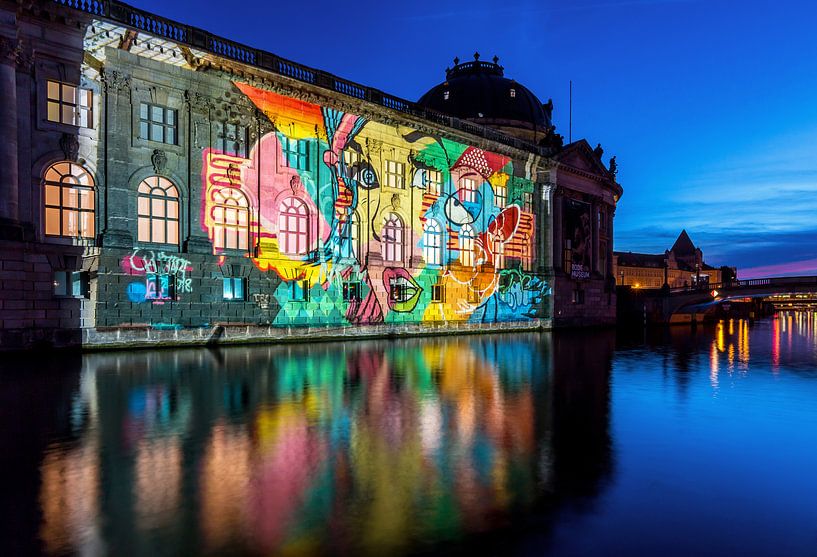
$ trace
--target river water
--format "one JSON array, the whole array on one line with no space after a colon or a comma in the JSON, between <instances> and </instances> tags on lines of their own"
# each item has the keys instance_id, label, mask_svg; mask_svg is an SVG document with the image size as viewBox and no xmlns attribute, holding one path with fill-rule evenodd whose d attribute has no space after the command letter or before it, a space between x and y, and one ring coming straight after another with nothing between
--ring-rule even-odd
<instances>
[{"instance_id":1,"label":"river water","mask_svg":"<svg viewBox=\"0 0 817 557\"><path fill-rule=\"evenodd\" d=\"M783 313L760 322L727 321L694 330L678 328L653 334L591 331L281 346L170 350L6 358L0 364L0 554L11 555L35 553L97 555L402 555L427 554L550 555L817 555L817 314Z\"/></svg>"}]
</instances>

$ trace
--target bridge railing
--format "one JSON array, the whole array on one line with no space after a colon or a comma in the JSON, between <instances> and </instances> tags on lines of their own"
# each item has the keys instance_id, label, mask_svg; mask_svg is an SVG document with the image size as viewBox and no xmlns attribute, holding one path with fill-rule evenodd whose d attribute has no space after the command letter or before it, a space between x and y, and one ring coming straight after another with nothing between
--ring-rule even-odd
<instances>
[{"instance_id":1,"label":"bridge railing","mask_svg":"<svg viewBox=\"0 0 817 557\"><path fill-rule=\"evenodd\" d=\"M730 282L712 283L703 284L671 289L671 293L686 293L708 291L716 290L721 291L727 290L732 291L747 288L788 286L817 285L817 276L800 276L796 277L775 277L735 280Z\"/></svg>"}]
</instances>

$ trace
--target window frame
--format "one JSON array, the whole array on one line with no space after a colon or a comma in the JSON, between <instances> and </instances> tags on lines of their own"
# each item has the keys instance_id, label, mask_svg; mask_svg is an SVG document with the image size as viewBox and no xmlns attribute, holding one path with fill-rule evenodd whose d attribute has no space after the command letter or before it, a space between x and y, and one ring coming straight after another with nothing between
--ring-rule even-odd
<instances>
[{"instance_id":1,"label":"window frame","mask_svg":"<svg viewBox=\"0 0 817 557\"><path fill-rule=\"evenodd\" d=\"M177 293L176 275L169 273L146 273L145 278L145 284L146 288L145 295L145 300L156 302L175 301ZM167 290L164 289L164 280L167 284ZM153 289L150 288L149 284L153 284Z\"/></svg>"},{"instance_id":2,"label":"window frame","mask_svg":"<svg viewBox=\"0 0 817 557\"><path fill-rule=\"evenodd\" d=\"M247 279L244 277L222 277L222 300L226 302L243 302L247 300ZM240 296L236 295L236 285L240 285L241 292Z\"/></svg>"},{"instance_id":3,"label":"window frame","mask_svg":"<svg viewBox=\"0 0 817 557\"><path fill-rule=\"evenodd\" d=\"M293 302L304 303L310 301L310 288L308 280L295 280L290 283L290 301Z\"/></svg>"},{"instance_id":4,"label":"window frame","mask_svg":"<svg viewBox=\"0 0 817 557\"><path fill-rule=\"evenodd\" d=\"M404 259L405 245L405 224L403 220L397 213L392 212L387 215L384 225L381 229L381 247L383 260L387 262L402 263ZM390 231L399 232L399 238L388 234Z\"/></svg>"},{"instance_id":5,"label":"window frame","mask_svg":"<svg viewBox=\"0 0 817 557\"><path fill-rule=\"evenodd\" d=\"M446 293L446 289L444 284L439 284L432 285L431 291L431 303L445 303Z\"/></svg>"},{"instance_id":6,"label":"window frame","mask_svg":"<svg viewBox=\"0 0 817 557\"><path fill-rule=\"evenodd\" d=\"M239 158L247 159L249 146L249 127L244 125L239 122L221 121L214 122L217 128L214 144L214 148L222 152L223 154ZM232 143L232 147L228 147L228 141ZM229 135L232 131L233 135Z\"/></svg>"},{"instance_id":7,"label":"window frame","mask_svg":"<svg viewBox=\"0 0 817 557\"><path fill-rule=\"evenodd\" d=\"M60 238L88 242L93 242L96 237L96 212L97 194L95 180L90 171L83 166L71 161L58 161L48 166L43 173L42 184L42 227L43 235L47 238ZM58 233L49 232L49 213L57 212L59 229ZM66 232L66 215L76 218L75 233ZM57 189L59 200L55 203L49 201L49 192L53 193L52 187ZM90 217L90 231L82 226L83 219L87 223ZM75 206L70 206L71 191L75 197ZM85 199L90 198L90 207L83 207ZM71 226L69 217L67 226ZM67 167L67 171L60 170ZM69 177L73 180L65 180Z\"/></svg>"},{"instance_id":8,"label":"window frame","mask_svg":"<svg viewBox=\"0 0 817 557\"><path fill-rule=\"evenodd\" d=\"M179 146L179 110L168 106L140 100L138 108L137 120L139 125L139 131L138 138L142 140L168 145ZM154 119L154 109L162 110L162 117L161 121ZM155 126L161 130L161 138L155 137ZM173 141L168 141L168 130L173 130ZM167 120L171 114L173 122ZM143 108L145 108L146 115L143 117Z\"/></svg>"},{"instance_id":9,"label":"window frame","mask_svg":"<svg viewBox=\"0 0 817 557\"><path fill-rule=\"evenodd\" d=\"M351 302L360 301L362 298L362 285L361 281L344 281L342 288L342 298L344 302Z\"/></svg>"},{"instance_id":10,"label":"window frame","mask_svg":"<svg viewBox=\"0 0 817 557\"><path fill-rule=\"evenodd\" d=\"M81 87L80 85L53 79L46 79L45 89L46 109L45 114L47 122L72 126L79 128L94 129L93 123L94 113L93 107L94 101L94 93L93 89ZM75 91L73 103L64 97L66 88L71 88ZM56 119L51 117L51 106L56 106L58 113ZM58 87L56 97L52 96L51 85ZM70 118L66 118L65 108L70 109ZM84 96L87 104L81 103Z\"/></svg>"},{"instance_id":11,"label":"window frame","mask_svg":"<svg viewBox=\"0 0 817 557\"><path fill-rule=\"evenodd\" d=\"M311 146L308 140L302 139L294 139L282 134L281 136L283 139L281 142L283 160L284 166L289 168L308 172L311 170L310 165L311 161L310 157L311 151ZM292 165L294 160L295 166Z\"/></svg>"},{"instance_id":12,"label":"window frame","mask_svg":"<svg viewBox=\"0 0 817 557\"><path fill-rule=\"evenodd\" d=\"M250 228L251 220L249 199L237 188L224 187L212 192L213 201L210 214L214 250L220 251L248 251L250 243ZM227 222L226 217L229 211L236 214L235 223ZM226 219L222 221L217 220L216 215L219 208L223 213ZM235 237L235 247L227 245L227 240ZM246 223L241 225L241 214L246 215ZM225 201L219 202L217 196L221 197ZM229 197L225 196L225 192L229 192ZM246 244L242 246L242 237ZM218 241L220 235L222 242ZM227 203L231 200L235 203Z\"/></svg>"},{"instance_id":13,"label":"window frame","mask_svg":"<svg viewBox=\"0 0 817 557\"><path fill-rule=\"evenodd\" d=\"M163 176L157 175L151 175L140 181L137 190L137 242L170 246L179 246L181 241L181 200L180 191L173 181ZM161 223L164 242L154 237L156 223ZM170 230L175 230L175 242L168 240ZM147 238L143 237L142 223L146 223ZM175 218L169 215L169 207L175 207ZM143 213L142 200L146 200L147 212ZM161 206L161 215L155 214L157 206ZM165 194L155 194L155 190L161 190ZM150 184L151 179L156 184Z\"/></svg>"},{"instance_id":14,"label":"window frame","mask_svg":"<svg viewBox=\"0 0 817 557\"><path fill-rule=\"evenodd\" d=\"M279 253L290 256L304 256L309 255L311 235L311 212L309 206L302 198L290 196L283 199L278 205L278 229L277 236ZM289 227L292 223L296 224L294 230ZM294 250L291 249L294 240Z\"/></svg>"},{"instance_id":15,"label":"window frame","mask_svg":"<svg viewBox=\"0 0 817 557\"><path fill-rule=\"evenodd\" d=\"M427 265L440 266L443 261L443 232L442 227L436 219L428 218L423 227L423 258Z\"/></svg>"},{"instance_id":16,"label":"window frame","mask_svg":"<svg viewBox=\"0 0 817 557\"><path fill-rule=\"evenodd\" d=\"M90 292L90 274L86 271L62 270L55 270L52 274L52 281L53 285L52 292L53 297L58 298L88 299ZM58 276L63 278L64 292L58 292L57 289L59 285Z\"/></svg>"},{"instance_id":17,"label":"window frame","mask_svg":"<svg viewBox=\"0 0 817 557\"><path fill-rule=\"evenodd\" d=\"M466 223L461 226L458 236L459 260L461 265L469 267L474 267L476 263L474 252L476 237L476 231L470 224ZM471 231L467 234L462 233L466 230ZM466 246L466 238L468 242Z\"/></svg>"},{"instance_id":18,"label":"window frame","mask_svg":"<svg viewBox=\"0 0 817 557\"><path fill-rule=\"evenodd\" d=\"M383 162L383 176L382 185L395 189L405 189L406 183L406 179L405 175L406 169L406 163L391 159L385 159Z\"/></svg>"},{"instance_id":19,"label":"window frame","mask_svg":"<svg viewBox=\"0 0 817 557\"><path fill-rule=\"evenodd\" d=\"M494 187L494 205L498 208L503 209L507 207L507 186L502 186L498 185Z\"/></svg>"}]
</instances>

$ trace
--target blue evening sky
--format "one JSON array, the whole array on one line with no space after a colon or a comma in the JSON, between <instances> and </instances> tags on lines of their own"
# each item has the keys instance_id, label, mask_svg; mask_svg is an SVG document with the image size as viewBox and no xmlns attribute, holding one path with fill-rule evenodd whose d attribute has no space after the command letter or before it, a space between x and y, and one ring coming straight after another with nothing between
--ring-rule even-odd
<instances>
[{"instance_id":1,"label":"blue evening sky","mask_svg":"<svg viewBox=\"0 0 817 557\"><path fill-rule=\"evenodd\" d=\"M486 59L498 55L507 75L530 87L543 101L553 97L556 128L568 138L568 80L574 81L573 137L604 145L606 157L617 155L619 179L625 190L616 214L615 249L658 253L669 247L683 227L702 248L708 263L737 265L744 275L817 272L817 78L817 4L806 0L576 0L443 2L439 0L331 2L235 2L130 0L134 5L411 100L444 79L444 70L455 56L467 61L476 50Z\"/></svg>"}]
</instances>

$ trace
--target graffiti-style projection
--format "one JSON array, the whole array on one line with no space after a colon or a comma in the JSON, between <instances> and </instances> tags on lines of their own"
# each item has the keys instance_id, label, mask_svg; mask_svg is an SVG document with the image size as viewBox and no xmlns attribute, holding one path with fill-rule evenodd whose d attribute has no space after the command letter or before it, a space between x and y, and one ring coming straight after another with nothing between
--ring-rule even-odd
<instances>
[{"instance_id":1,"label":"graffiti-style projection","mask_svg":"<svg viewBox=\"0 0 817 557\"><path fill-rule=\"evenodd\" d=\"M319 106L240 83L234 84L268 118L273 127L253 144L246 159L208 148L204 153L202 222L218 255L238 251L249 255L258 269L275 273L282 281L272 294L281 309L273 319L276 324L304 323L317 318L321 323L362 324L438 321L497 322L545 317L549 284L530 273L535 266L535 218L532 207L533 183L523 166L505 156L405 128L389 126L345 112Z\"/></svg>"},{"instance_id":2,"label":"graffiti-style projection","mask_svg":"<svg viewBox=\"0 0 817 557\"><path fill-rule=\"evenodd\" d=\"M127 294L131 302L138 303L148 301L156 303L174 299L176 294L192 292L192 281L189 275L193 268L190 261L175 254L169 254L163 251L156 252L151 250L135 249L131 254L123 258L121 265L122 269L129 275L142 276L144 280L131 282L127 288Z\"/></svg>"}]
</instances>

